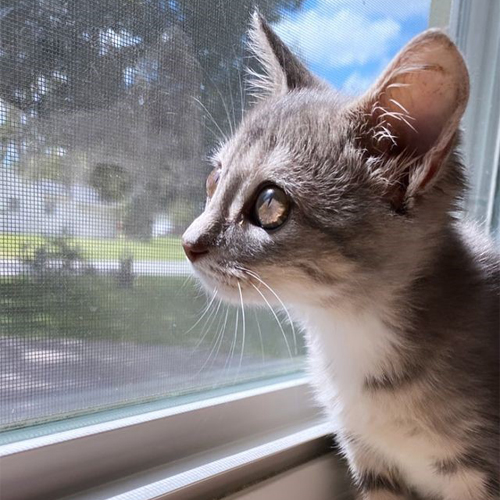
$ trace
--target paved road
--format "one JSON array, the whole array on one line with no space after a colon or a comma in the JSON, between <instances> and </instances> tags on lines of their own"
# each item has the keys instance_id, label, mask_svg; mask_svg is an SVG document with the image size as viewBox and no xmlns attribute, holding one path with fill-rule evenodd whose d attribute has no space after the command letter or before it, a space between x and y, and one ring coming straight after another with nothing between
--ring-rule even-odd
<instances>
[{"instance_id":1,"label":"paved road","mask_svg":"<svg viewBox=\"0 0 500 500\"><path fill-rule=\"evenodd\" d=\"M186 261L133 261L133 272L136 275L153 276L185 276L191 273L190 264ZM15 276L29 272L29 267L18 259L0 259L0 276ZM118 272L120 264L119 261L110 261L93 261L85 263L91 265L95 271L102 273ZM53 266L57 266L56 262Z\"/></svg>"}]
</instances>

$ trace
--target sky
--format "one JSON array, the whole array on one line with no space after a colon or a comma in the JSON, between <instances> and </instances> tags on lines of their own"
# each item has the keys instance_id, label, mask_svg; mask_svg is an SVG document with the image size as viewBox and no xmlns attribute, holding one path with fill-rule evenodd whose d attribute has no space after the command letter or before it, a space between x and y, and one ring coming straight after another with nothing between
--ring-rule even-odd
<instances>
[{"instance_id":1,"label":"sky","mask_svg":"<svg viewBox=\"0 0 500 500\"><path fill-rule=\"evenodd\" d=\"M273 27L284 41L305 60L311 70L347 94L358 95L365 91L399 50L414 36L427 28L431 0L306 0L300 10L285 17Z\"/></svg>"}]
</instances>

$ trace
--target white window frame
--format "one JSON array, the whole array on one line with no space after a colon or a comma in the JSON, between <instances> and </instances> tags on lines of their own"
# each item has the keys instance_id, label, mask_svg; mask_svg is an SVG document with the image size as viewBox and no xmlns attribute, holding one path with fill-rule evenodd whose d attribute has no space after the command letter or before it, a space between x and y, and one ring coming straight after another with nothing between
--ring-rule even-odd
<instances>
[{"instance_id":1,"label":"white window frame","mask_svg":"<svg viewBox=\"0 0 500 500\"><path fill-rule=\"evenodd\" d=\"M328 429L316 406L306 377L302 376L284 377L238 388L227 394L220 395L223 389L205 394L202 400L182 404L182 400L165 400L169 407L44 435L0 446L0 487L2 500L54 499L69 495L82 499L114 498L118 500L159 498L178 499L199 496L208 498L238 489L239 485L268 476L270 471L279 472L331 450L331 442L327 439ZM27 431L36 434L39 428L34 427ZM94 417L90 416L86 418L90 423Z\"/></svg>"},{"instance_id":2,"label":"white window frame","mask_svg":"<svg viewBox=\"0 0 500 500\"><path fill-rule=\"evenodd\" d=\"M308 500L331 500L332 487L338 492L337 500L348 495L345 485L339 478L344 477L345 468L336 457L313 458L331 451L331 439L328 435L328 426L317 409L305 376L298 377L264 382L221 395L220 391L204 394L204 399L196 402L169 401L170 407L96 423L88 416L89 425L31 438L0 446L0 488L2 500L56 499L70 494L74 500L104 499L127 500L210 498L227 494L245 485L286 469L290 470L234 495L230 499L266 499L281 488L288 491L286 499L303 500L297 480L306 481L315 478L316 487L309 489ZM491 224L494 200L493 187L498 180L498 169L492 169L500 156L499 97L498 75L500 70L499 17L500 2L496 0L432 0L430 26L446 27L467 58L471 73L472 91L469 106L464 120L465 136L464 152L467 164L471 166L474 180L468 207L473 214ZM480 206L477 199L488 200ZM326 479L318 483L319 476Z\"/></svg>"},{"instance_id":3,"label":"white window frame","mask_svg":"<svg viewBox=\"0 0 500 500\"><path fill-rule=\"evenodd\" d=\"M500 19L500 2L493 0L482 1L479 9L478 2L456 0L451 11L450 28L466 58L471 76L471 92L470 103L464 118L465 138L464 149L466 161L471 171L471 191L467 203L467 210L476 219L484 222L486 229L492 230L493 212L495 208L495 189L498 181L500 152Z\"/></svg>"},{"instance_id":4,"label":"white window frame","mask_svg":"<svg viewBox=\"0 0 500 500\"><path fill-rule=\"evenodd\" d=\"M462 123L464 134L463 154L470 181L470 190L466 202L466 208L469 215L484 225L485 230L491 231L494 211L498 209L499 200L494 198L499 178L500 146L500 72L500 2L496 0L483 0L474 2L470 0L433 0L430 22L431 26L446 28L464 55L469 69L471 88L469 103Z\"/></svg>"}]
</instances>

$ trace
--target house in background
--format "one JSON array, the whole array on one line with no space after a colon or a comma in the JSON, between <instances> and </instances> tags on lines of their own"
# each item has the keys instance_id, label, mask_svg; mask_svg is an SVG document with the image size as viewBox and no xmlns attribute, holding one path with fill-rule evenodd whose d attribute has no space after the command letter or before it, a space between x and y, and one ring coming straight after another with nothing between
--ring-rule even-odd
<instances>
[{"instance_id":1,"label":"house in background","mask_svg":"<svg viewBox=\"0 0 500 500\"><path fill-rule=\"evenodd\" d=\"M9 101L0 101L0 232L56 235L65 233L77 236L111 238L125 234L132 238L144 239L168 234L180 225L170 223L171 216L188 214L193 201L203 198L202 179L205 174L202 160L203 138L199 103L201 72L189 39L180 29L172 27L165 30L160 39L144 48L130 66L122 66L124 46L109 48L98 57L102 72L101 77L78 89L68 104L58 94L67 90L69 75L57 71L49 77L41 74L33 85L33 109L23 110L16 104L14 89Z\"/></svg>"},{"instance_id":2,"label":"house in background","mask_svg":"<svg viewBox=\"0 0 500 500\"><path fill-rule=\"evenodd\" d=\"M73 236L107 238L115 237L117 233L118 221L116 208L111 204L101 202L95 189L87 186L76 184L69 186L54 181L46 180L33 181L24 179L19 176L11 169L3 167L0 177L2 188L0 195L0 232L14 234L37 234L49 236L68 234Z\"/></svg>"},{"instance_id":3,"label":"house in background","mask_svg":"<svg viewBox=\"0 0 500 500\"><path fill-rule=\"evenodd\" d=\"M23 179L11 169L3 167L0 176L0 184L3 188L0 192L0 233L19 234L35 234L47 236L58 236L64 234L80 237L113 238L121 235L122 210L119 204L102 201L96 189L82 184L75 184L68 186L58 182L46 180L34 181ZM166 236L172 232L173 225L167 212L155 215L151 237Z\"/></svg>"}]
</instances>

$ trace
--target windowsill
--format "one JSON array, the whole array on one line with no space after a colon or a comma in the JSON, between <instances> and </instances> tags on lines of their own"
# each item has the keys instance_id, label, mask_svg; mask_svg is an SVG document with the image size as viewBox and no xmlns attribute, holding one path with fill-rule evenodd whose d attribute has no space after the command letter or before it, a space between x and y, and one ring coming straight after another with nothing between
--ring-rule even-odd
<instances>
[{"instance_id":1,"label":"windowsill","mask_svg":"<svg viewBox=\"0 0 500 500\"><path fill-rule=\"evenodd\" d=\"M232 491L236 491L248 485L277 474L272 480L275 489L286 477L285 486L296 472L319 474L315 467L317 456L327 457L331 473L321 483L324 489L328 483L331 487L331 491L346 492L345 470L336 456L331 453L331 441L328 437L328 426L321 421L315 424L308 423L288 432L277 433L274 439L256 439L254 443L242 442L176 463L144 472L81 494L72 496L71 500L139 500L160 499L218 498ZM322 500L327 497L314 495L306 498ZM246 489L230 498L240 498ZM335 479L335 488L332 484L331 479ZM308 464L303 471L304 463Z\"/></svg>"},{"instance_id":2,"label":"windowsill","mask_svg":"<svg viewBox=\"0 0 500 500\"><path fill-rule=\"evenodd\" d=\"M352 500L353 494L345 465L341 463L335 454L331 453L312 460L268 479L225 498L225 500L319 500Z\"/></svg>"},{"instance_id":3,"label":"windowsill","mask_svg":"<svg viewBox=\"0 0 500 500\"><path fill-rule=\"evenodd\" d=\"M32 498L59 498L65 495L81 495L75 498L109 498L109 490L124 495L134 491L134 498L157 498L159 493L166 498L190 498L206 491L226 494L252 482L301 464L330 450L332 442L320 413L315 405L306 379L302 376L288 377L260 386L234 388L238 392L206 394L205 399L156 410L23 440L0 446L0 468L2 472L2 497L11 500L28 500ZM91 496L85 496L85 492L93 488ZM117 496L124 499L131 496Z\"/></svg>"}]
</instances>

